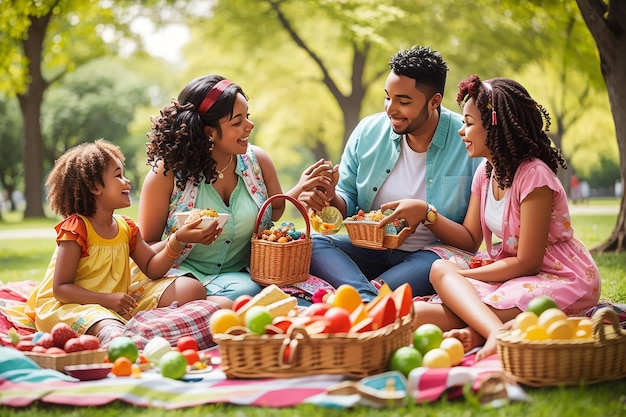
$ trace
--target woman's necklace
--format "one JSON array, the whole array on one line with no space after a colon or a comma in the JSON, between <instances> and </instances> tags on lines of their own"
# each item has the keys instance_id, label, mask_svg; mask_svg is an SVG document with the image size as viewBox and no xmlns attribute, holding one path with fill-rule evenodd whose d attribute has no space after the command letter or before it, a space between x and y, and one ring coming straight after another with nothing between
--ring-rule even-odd
<instances>
[{"instance_id":1,"label":"woman's necklace","mask_svg":"<svg viewBox=\"0 0 626 417\"><path fill-rule=\"evenodd\" d=\"M230 165L233 159L233 155L231 154L227 165L221 170L216 170L216 171L218 175L218 179L223 179L224 177L224 172Z\"/></svg>"}]
</instances>

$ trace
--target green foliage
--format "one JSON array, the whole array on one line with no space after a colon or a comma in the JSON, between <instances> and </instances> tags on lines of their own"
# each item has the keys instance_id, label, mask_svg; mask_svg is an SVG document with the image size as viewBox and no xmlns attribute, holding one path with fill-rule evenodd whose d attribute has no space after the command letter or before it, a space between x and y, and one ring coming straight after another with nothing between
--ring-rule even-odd
<instances>
[{"instance_id":1,"label":"green foliage","mask_svg":"<svg viewBox=\"0 0 626 417\"><path fill-rule=\"evenodd\" d=\"M621 178L619 162L616 157L613 157L603 154L599 156L599 163L593 166L590 170L588 176L588 182L592 188L598 188L605 187L612 188L617 180Z\"/></svg>"}]
</instances>

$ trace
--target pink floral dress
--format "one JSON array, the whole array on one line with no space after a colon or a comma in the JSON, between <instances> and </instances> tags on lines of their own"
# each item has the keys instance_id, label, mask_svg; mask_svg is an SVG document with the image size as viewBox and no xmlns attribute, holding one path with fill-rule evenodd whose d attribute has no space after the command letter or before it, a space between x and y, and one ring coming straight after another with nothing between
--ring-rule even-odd
<instances>
[{"instance_id":1,"label":"pink floral dress","mask_svg":"<svg viewBox=\"0 0 626 417\"><path fill-rule=\"evenodd\" d=\"M514 307L524 310L532 298L539 295L547 295L554 299L558 306L569 315L581 315L598 303L601 287L599 272L593 259L583 243L574 237L566 193L560 181L545 163L537 159L521 163L505 201L502 230L503 234L501 244L492 245L492 233L485 223L485 208L490 182L485 174L485 162L477 169L472 186L472 193L479 197L481 202L481 222L486 248L484 255L494 260L516 256L520 229L520 207L523 200L536 188L547 186L554 191L548 241L541 269L537 275L519 277L500 283L488 283L469 278L485 303L497 309L506 309Z\"/></svg>"}]
</instances>

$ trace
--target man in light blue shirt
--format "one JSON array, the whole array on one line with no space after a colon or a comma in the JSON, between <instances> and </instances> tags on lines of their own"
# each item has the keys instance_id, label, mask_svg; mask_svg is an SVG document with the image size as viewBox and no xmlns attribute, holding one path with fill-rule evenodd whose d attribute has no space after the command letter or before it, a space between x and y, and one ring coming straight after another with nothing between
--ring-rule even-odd
<instances>
[{"instance_id":1,"label":"man in light blue shirt","mask_svg":"<svg viewBox=\"0 0 626 417\"><path fill-rule=\"evenodd\" d=\"M390 64L391 69L385 84L385 112L368 116L361 121L352 133L346 145L339 166L339 180L334 190L319 190L299 198L312 209L321 210L320 198L338 208L345 217L356 214L360 209L366 212L379 209L382 204L405 198L416 198L426 202L421 225L408 225L414 233L397 249L376 250L354 246L347 235L314 235L311 274L320 277L336 287L342 284L350 284L358 290L365 302L377 295L377 287L369 281L386 282L393 290L406 281L411 285L414 296L434 294L429 279L430 266L440 256L424 247L438 241L427 225L436 222L437 212L461 224L465 216L469 200L473 175L479 161L469 158L458 132L463 123L461 115L452 112L441 106L448 68L439 53L428 48L415 46L392 57Z\"/></svg>"}]
</instances>

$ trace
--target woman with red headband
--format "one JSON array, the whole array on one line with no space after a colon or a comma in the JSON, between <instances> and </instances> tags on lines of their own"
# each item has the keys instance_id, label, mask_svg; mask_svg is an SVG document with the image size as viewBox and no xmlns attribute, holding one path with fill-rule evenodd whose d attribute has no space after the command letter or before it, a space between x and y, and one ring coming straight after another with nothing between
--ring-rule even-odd
<instances>
[{"instance_id":1,"label":"woman with red headband","mask_svg":"<svg viewBox=\"0 0 626 417\"><path fill-rule=\"evenodd\" d=\"M473 75L460 82L457 101L463 108L464 126L458 131L470 156L484 159L474 176L468 210L462 226L441 216L430 228L444 243L474 253L484 241L486 249L481 255L482 261L461 266L456 262L437 260L432 267L429 278L437 294L428 302L415 302L417 323L431 322L464 341L467 349L487 342L477 354L477 360L496 352L494 333L526 308L532 299L546 294L568 315L581 315L598 303L601 282L597 266L584 244L574 237L566 192L556 174L559 167L566 168L565 161L546 133L550 124L548 112L533 99L522 85L510 79L498 78L482 82L478 76ZM384 205L381 209L396 208L394 216L404 218L411 224L418 224L426 211L424 201L404 200Z\"/></svg>"},{"instance_id":2,"label":"woman with red headband","mask_svg":"<svg viewBox=\"0 0 626 417\"><path fill-rule=\"evenodd\" d=\"M246 269L250 262L251 237L260 207L271 195L282 193L276 170L267 152L248 142L255 124L249 119L248 98L240 86L218 75L207 75L192 80L169 105L162 109L159 116L153 118L147 146L147 162L152 168L144 180L139 203L138 222L145 240L158 247L168 244L173 257L177 258L170 275L193 275L204 284L208 296L224 296L232 300L243 294L255 295L262 288L252 280ZM177 230L176 212L210 208L230 215L222 229L214 222L208 227L189 230ZM304 171L298 183L286 193L295 198L305 189L328 186L332 180L332 166L322 159ZM265 228L281 217L285 208L285 201L277 198L264 213L262 224Z\"/></svg>"}]
</instances>

